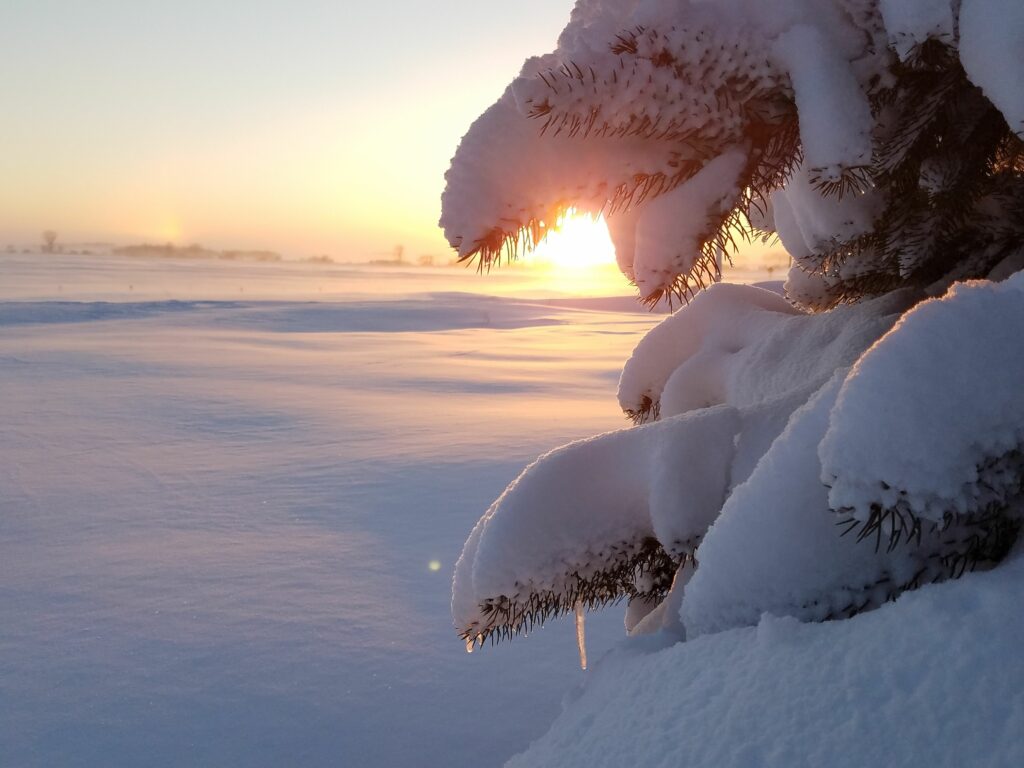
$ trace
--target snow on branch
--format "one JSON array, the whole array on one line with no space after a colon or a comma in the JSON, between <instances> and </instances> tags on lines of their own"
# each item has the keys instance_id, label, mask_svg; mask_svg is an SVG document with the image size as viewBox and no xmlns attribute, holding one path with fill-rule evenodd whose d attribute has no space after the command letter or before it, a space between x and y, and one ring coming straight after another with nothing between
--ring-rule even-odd
<instances>
[{"instance_id":1,"label":"snow on branch","mask_svg":"<svg viewBox=\"0 0 1024 768\"><path fill-rule=\"evenodd\" d=\"M882 538L891 546L921 537L922 527L960 528L967 539L974 535L974 558L984 559L986 547L1007 547L1006 541L987 540L1008 533L1004 517L1018 515L1024 500L1024 360L1024 280L1020 273L1002 284L972 283L956 285L945 297L921 303L903 317L894 329L862 357L844 385L819 450L823 480L829 487L829 505L865 537Z\"/></svg>"},{"instance_id":2,"label":"snow on branch","mask_svg":"<svg viewBox=\"0 0 1024 768\"><path fill-rule=\"evenodd\" d=\"M663 597L678 566L688 558L722 504L740 415L734 409L723 407L641 428L610 433L563 447L535 461L501 496L475 527L457 564L453 588L453 617L462 637L472 645L526 631L550 617L574 611L577 603L591 608L626 597Z\"/></svg>"},{"instance_id":3,"label":"snow on branch","mask_svg":"<svg viewBox=\"0 0 1024 768\"><path fill-rule=\"evenodd\" d=\"M690 304L664 320L644 336L625 365L619 382L618 401L623 410L636 424L656 419L661 415L671 416L699 407L728 402L718 362L763 339L766 324L800 313L779 295L756 287L719 284L700 295ZM669 379L675 375L674 395L663 412L663 394Z\"/></svg>"},{"instance_id":4,"label":"snow on branch","mask_svg":"<svg viewBox=\"0 0 1024 768\"><path fill-rule=\"evenodd\" d=\"M651 423L558 448L529 467L476 525L456 569L452 610L460 633L471 645L514 635L557 615L630 597L629 625L650 632L678 621L688 637L756 622L764 611L816 621L848 617L893 600L904 591L1000 563L1017 539L1024 516L1024 348L1024 276L1019 273L1004 283L978 282L958 285L942 299L925 301L897 319L919 295L909 290L815 315L797 313L775 294L750 286L716 285L649 333L626 366L620 388L623 404L648 404ZM688 568L669 593L674 573L683 564Z\"/></svg>"},{"instance_id":5,"label":"snow on branch","mask_svg":"<svg viewBox=\"0 0 1024 768\"><path fill-rule=\"evenodd\" d=\"M619 403L628 417L639 423L722 403L744 408L772 401L809 387L818 388L839 368L851 365L898 318L898 313L913 301L913 293L903 292L851 307L843 307L828 315L812 316L798 311L778 294L753 286L721 284L712 287L647 333L624 366L618 389Z\"/></svg>"},{"instance_id":6,"label":"snow on branch","mask_svg":"<svg viewBox=\"0 0 1024 768\"><path fill-rule=\"evenodd\" d=\"M817 621L848 617L895 599L904 591L996 565L1010 553L1024 521L1024 309L1024 272L1001 284L981 281L957 285L944 297L917 304L872 345L836 337L833 344L858 358L849 373L841 366L837 374L790 417L781 434L760 455L748 477L734 468L733 488L695 555L700 564L686 588L681 611L688 637L756 622L764 612ZM815 316L791 318L793 324L804 322L820 337L829 335L828 320L854 324L874 303L876 313L896 296ZM793 359L808 358L808 347L792 346ZM756 432L747 415L740 436ZM742 440L738 442L735 464L746 452Z\"/></svg>"},{"instance_id":7,"label":"snow on branch","mask_svg":"<svg viewBox=\"0 0 1024 768\"><path fill-rule=\"evenodd\" d=\"M714 286L653 330L638 346L623 373L620 394L623 404L664 403L659 421L568 445L538 459L508 488L474 528L456 568L452 611L460 634L473 645L523 632L551 617L572 612L579 603L591 608L626 597L652 607L664 598L679 565L703 559L698 548L733 488L743 485L788 422L790 415L830 378L837 367L850 364L893 323L908 297L889 297L817 317L801 314L776 294L756 287L723 284ZM824 501L816 511L829 534L836 535ZM808 471L817 478L817 461Z\"/></svg>"},{"instance_id":8,"label":"snow on branch","mask_svg":"<svg viewBox=\"0 0 1024 768\"><path fill-rule=\"evenodd\" d=\"M529 60L498 102L471 127L453 159L443 199L441 225L459 256L487 266L530 249L567 208L607 215L623 271L646 301L687 301L718 278L718 265L747 236L778 231L795 260L790 299L814 312L886 292L897 285L982 276L1007 255L1007 247L1024 233L1021 207L999 203L1022 197L1024 102L1015 85L1024 75L1024 12L1014 0L965 0L961 5L934 0L714 1L580 0L555 52Z\"/></svg>"}]
</instances>

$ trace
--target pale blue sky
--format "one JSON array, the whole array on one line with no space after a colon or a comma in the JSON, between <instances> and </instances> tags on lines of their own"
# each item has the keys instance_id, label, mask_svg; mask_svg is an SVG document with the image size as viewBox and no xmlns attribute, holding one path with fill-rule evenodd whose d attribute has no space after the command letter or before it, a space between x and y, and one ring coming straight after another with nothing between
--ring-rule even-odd
<instances>
[{"instance_id":1,"label":"pale blue sky","mask_svg":"<svg viewBox=\"0 0 1024 768\"><path fill-rule=\"evenodd\" d=\"M0 129L0 242L37 242L41 229L55 227L65 240L85 239L201 241L210 245L271 248L298 255L318 253L358 257L404 243L410 252L442 252L445 246L435 226L444 171L463 131L499 94L527 56L550 51L571 10L572 0L524 0L511 4L457 0L434 4L397 0L367 4L313 0L283 2L278 0L153 2L144 0L5 0L0 6L0 49L5 66L0 89L5 114Z\"/></svg>"}]
</instances>

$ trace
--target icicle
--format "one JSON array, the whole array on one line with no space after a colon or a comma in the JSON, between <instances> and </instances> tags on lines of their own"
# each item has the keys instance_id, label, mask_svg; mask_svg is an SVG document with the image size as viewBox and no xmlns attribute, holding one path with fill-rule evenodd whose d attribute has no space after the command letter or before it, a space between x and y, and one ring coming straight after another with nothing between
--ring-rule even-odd
<instances>
[{"instance_id":1,"label":"icicle","mask_svg":"<svg viewBox=\"0 0 1024 768\"><path fill-rule=\"evenodd\" d=\"M580 665L582 670L587 670L587 660L585 634L585 616L583 603L579 600L575 605L575 615L576 637L580 660Z\"/></svg>"}]
</instances>

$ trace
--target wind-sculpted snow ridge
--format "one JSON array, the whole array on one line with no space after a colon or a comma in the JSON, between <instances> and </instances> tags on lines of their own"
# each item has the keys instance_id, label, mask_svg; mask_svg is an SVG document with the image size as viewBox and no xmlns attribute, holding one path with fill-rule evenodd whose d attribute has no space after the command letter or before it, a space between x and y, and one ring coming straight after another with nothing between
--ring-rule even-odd
<instances>
[{"instance_id":1,"label":"wind-sculpted snow ridge","mask_svg":"<svg viewBox=\"0 0 1024 768\"><path fill-rule=\"evenodd\" d=\"M847 617L881 605L907 590L1001 561L1015 540L1021 523L1024 431L1022 278L1017 276L1003 284L983 282L955 286L945 297L919 304L894 325L915 295L904 291L820 315L799 314L773 293L749 286L717 285L651 331L639 344L623 373L619 396L624 410L654 422L573 444L539 459L514 482L477 525L456 568L453 608L457 628L471 643L515 634L581 603L589 607L627 597L631 600L629 624L651 632L680 619L674 615L641 622L666 596L679 565L697 569L680 590L682 629L690 637L754 623L764 611L815 621Z\"/></svg>"},{"instance_id":2,"label":"wind-sculpted snow ridge","mask_svg":"<svg viewBox=\"0 0 1024 768\"><path fill-rule=\"evenodd\" d=\"M219 301L191 301L168 300L162 301L126 302L30 301L0 301L0 327L36 324L60 324L128 319L141 319L169 313L185 314L198 311L224 309L233 310L249 306L241 302Z\"/></svg>"},{"instance_id":3,"label":"wind-sculpted snow ridge","mask_svg":"<svg viewBox=\"0 0 1024 768\"><path fill-rule=\"evenodd\" d=\"M736 247L737 238L778 234L795 259L787 295L809 310L826 309L908 283L919 285L985 275L1024 233L1024 144L1024 101L1015 85L1024 75L1024 10L1012 0L881 2L877 0L673 0L580 0L555 52L527 61L519 76L464 137L446 177L441 222L450 243L464 260L478 257L483 267L531 248L566 209L606 214L620 266L645 301L687 301L718 278L720 261Z\"/></svg>"}]
</instances>

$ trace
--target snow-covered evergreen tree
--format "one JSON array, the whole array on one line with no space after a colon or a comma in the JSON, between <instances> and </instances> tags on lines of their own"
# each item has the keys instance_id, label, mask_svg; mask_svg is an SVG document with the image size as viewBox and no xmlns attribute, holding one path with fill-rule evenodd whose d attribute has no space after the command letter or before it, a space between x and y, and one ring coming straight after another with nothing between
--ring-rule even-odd
<instances>
[{"instance_id":1,"label":"snow-covered evergreen tree","mask_svg":"<svg viewBox=\"0 0 1024 768\"><path fill-rule=\"evenodd\" d=\"M519 77L466 134L448 173L441 224L460 256L488 265L537 242L549 222L570 208L606 215L621 267L646 302L685 303L641 341L622 373L618 401L639 426L557 449L527 468L476 524L457 567L452 597L456 625L469 644L514 634L549 616L628 597L627 628L634 633L668 628L688 637L757 621L763 611L817 620L854 615L913 587L1001 561L1016 540L1022 517L1024 422L1024 280L1016 273L1024 258L1024 5L1001 0L579 0L555 52L527 61ZM718 266L741 238L777 234L793 259L784 298L759 288L717 284Z\"/></svg>"}]
</instances>

